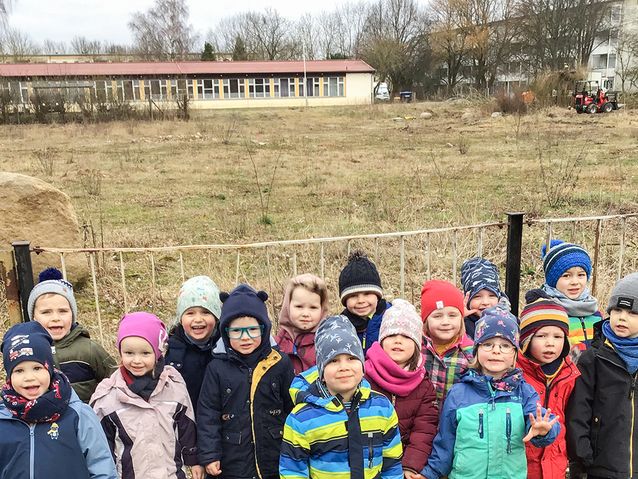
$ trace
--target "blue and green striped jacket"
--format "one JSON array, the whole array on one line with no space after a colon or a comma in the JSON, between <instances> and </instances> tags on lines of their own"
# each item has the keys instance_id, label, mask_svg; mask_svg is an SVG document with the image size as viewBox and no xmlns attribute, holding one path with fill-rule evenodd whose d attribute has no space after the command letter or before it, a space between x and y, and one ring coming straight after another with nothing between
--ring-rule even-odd
<instances>
[{"instance_id":1,"label":"blue and green striped jacket","mask_svg":"<svg viewBox=\"0 0 638 479\"><path fill-rule=\"evenodd\" d=\"M297 404L285 422L279 470L281 479L299 479L303 478L324 479L403 479L403 473L401 463L402 449L397 416L391 403L385 396L371 390L369 383L364 378L353 398L350 413L336 397L323 397L315 382L302 381L309 387L296 392ZM312 368L299 376L317 377L316 368Z\"/></svg>"}]
</instances>

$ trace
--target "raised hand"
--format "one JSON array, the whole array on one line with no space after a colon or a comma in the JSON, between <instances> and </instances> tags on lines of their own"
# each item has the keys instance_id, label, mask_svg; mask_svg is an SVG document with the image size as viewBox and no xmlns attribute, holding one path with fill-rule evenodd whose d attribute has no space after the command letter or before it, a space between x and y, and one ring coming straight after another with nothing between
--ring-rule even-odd
<instances>
[{"instance_id":1,"label":"raised hand","mask_svg":"<svg viewBox=\"0 0 638 479\"><path fill-rule=\"evenodd\" d=\"M467 309L467 305L469 304L470 296L470 292L467 292L464 297L464 311L463 316L466 317L479 312L479 308L473 309Z\"/></svg>"},{"instance_id":2,"label":"raised hand","mask_svg":"<svg viewBox=\"0 0 638 479\"><path fill-rule=\"evenodd\" d=\"M215 461L208 464L205 469L207 473L213 476L217 476L217 475L221 474L220 461Z\"/></svg>"},{"instance_id":3,"label":"raised hand","mask_svg":"<svg viewBox=\"0 0 638 479\"><path fill-rule=\"evenodd\" d=\"M536 410L536 417L530 413L529 415L531 426L529 431L523 439L523 442L529 442L533 438L537 436L544 436L549 432L554 424L558 421L559 417L557 416L550 420L551 409L548 408L544 416L543 417L541 404L538 402Z\"/></svg>"}]
</instances>

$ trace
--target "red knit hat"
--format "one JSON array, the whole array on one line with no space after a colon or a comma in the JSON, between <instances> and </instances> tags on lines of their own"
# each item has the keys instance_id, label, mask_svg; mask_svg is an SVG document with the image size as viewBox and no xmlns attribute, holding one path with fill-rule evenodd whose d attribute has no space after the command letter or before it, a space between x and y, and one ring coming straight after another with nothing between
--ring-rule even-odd
<instances>
[{"instance_id":1,"label":"red knit hat","mask_svg":"<svg viewBox=\"0 0 638 479\"><path fill-rule=\"evenodd\" d=\"M455 286L450 282L439 280L432 280L424 282L421 293L421 317L424 322L433 311L449 306L456 307L462 315L464 312L464 300L463 293Z\"/></svg>"}]
</instances>

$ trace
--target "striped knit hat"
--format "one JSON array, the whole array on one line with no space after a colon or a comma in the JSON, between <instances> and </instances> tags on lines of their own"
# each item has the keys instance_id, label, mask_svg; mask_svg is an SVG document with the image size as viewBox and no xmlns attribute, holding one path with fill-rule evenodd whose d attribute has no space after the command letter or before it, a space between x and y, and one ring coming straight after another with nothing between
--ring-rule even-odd
<instances>
[{"instance_id":1,"label":"striped knit hat","mask_svg":"<svg viewBox=\"0 0 638 479\"><path fill-rule=\"evenodd\" d=\"M561 357L565 357L569 352L570 348L569 341L569 320L567 312L565 308L553 299L539 298L523 307L520 317L520 346L522 353L526 352L533 337L543 326L556 326L565 332L565 344L562 352Z\"/></svg>"},{"instance_id":2,"label":"striped knit hat","mask_svg":"<svg viewBox=\"0 0 638 479\"><path fill-rule=\"evenodd\" d=\"M549 250L547 250L546 245L542 246L543 267L547 285L555 288L558 280L564 272L573 267L581 267L586 273L589 281L592 268L590 256L585 249L580 246L556 239L551 241Z\"/></svg>"}]
</instances>

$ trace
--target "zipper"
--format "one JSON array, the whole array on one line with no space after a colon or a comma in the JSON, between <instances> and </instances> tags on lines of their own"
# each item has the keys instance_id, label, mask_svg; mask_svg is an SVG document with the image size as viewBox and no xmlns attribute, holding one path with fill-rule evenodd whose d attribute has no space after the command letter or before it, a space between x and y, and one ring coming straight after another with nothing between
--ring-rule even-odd
<instances>
[{"instance_id":1,"label":"zipper","mask_svg":"<svg viewBox=\"0 0 638 479\"><path fill-rule=\"evenodd\" d=\"M588 341L587 333L585 324L583 320L583 317L579 317L579 320L581 324L581 328L583 332L584 340L584 341Z\"/></svg>"},{"instance_id":2,"label":"zipper","mask_svg":"<svg viewBox=\"0 0 638 479\"><path fill-rule=\"evenodd\" d=\"M35 431L35 425L29 424L30 444L30 458L29 462L30 466L30 479L34 479L35 476L34 471L34 455L35 437L34 439Z\"/></svg>"},{"instance_id":3,"label":"zipper","mask_svg":"<svg viewBox=\"0 0 638 479\"><path fill-rule=\"evenodd\" d=\"M479 422L478 433L480 438L483 439L484 437L484 412L481 408L478 413L479 415Z\"/></svg>"},{"instance_id":4,"label":"zipper","mask_svg":"<svg viewBox=\"0 0 638 479\"><path fill-rule=\"evenodd\" d=\"M374 436L373 432L368 432L368 469L371 469L373 464L373 436Z\"/></svg>"},{"instance_id":5,"label":"zipper","mask_svg":"<svg viewBox=\"0 0 638 479\"><path fill-rule=\"evenodd\" d=\"M258 477L261 479L262 477L259 467L256 447L256 439L254 427L254 419L253 398L249 397L250 410L251 424L251 429L253 445L253 449L256 469ZM248 372L249 384L252 384L252 379L253 369L249 367Z\"/></svg>"},{"instance_id":6,"label":"zipper","mask_svg":"<svg viewBox=\"0 0 638 479\"><path fill-rule=\"evenodd\" d=\"M506 408L506 430L507 446L506 450L507 454L511 454L512 452L511 440L512 432L512 425L511 412L510 408Z\"/></svg>"},{"instance_id":7,"label":"zipper","mask_svg":"<svg viewBox=\"0 0 638 479\"><path fill-rule=\"evenodd\" d=\"M633 439L635 423L635 414L634 393L638 377L638 373L634 373L632 380L631 388L629 396L631 404L630 403L631 411L631 427L629 439L629 472L630 470L629 478L633 477Z\"/></svg>"}]
</instances>

